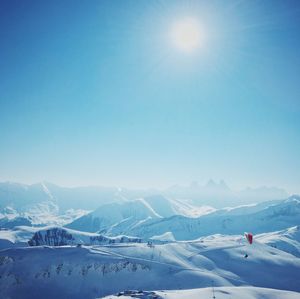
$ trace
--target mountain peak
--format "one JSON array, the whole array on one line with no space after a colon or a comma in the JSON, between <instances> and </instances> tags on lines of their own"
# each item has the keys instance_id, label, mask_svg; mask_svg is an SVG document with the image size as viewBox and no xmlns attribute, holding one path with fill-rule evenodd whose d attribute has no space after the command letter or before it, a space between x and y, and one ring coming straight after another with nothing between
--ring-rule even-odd
<instances>
[{"instance_id":1,"label":"mountain peak","mask_svg":"<svg viewBox=\"0 0 300 299\"><path fill-rule=\"evenodd\" d=\"M217 185L213 179L209 179L205 186L206 187L216 187Z\"/></svg>"}]
</instances>

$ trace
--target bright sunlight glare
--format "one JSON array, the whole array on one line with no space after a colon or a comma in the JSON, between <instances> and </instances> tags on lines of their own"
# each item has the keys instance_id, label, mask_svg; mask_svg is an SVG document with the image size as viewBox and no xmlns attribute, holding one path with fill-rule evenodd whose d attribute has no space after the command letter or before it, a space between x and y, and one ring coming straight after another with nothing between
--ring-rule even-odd
<instances>
[{"instance_id":1,"label":"bright sunlight glare","mask_svg":"<svg viewBox=\"0 0 300 299\"><path fill-rule=\"evenodd\" d=\"M196 49L201 46L202 41L203 37L200 26L197 20L188 18L188 19L183 20L175 23L172 28L171 35L172 40L174 45L179 49L186 52L190 52Z\"/></svg>"}]
</instances>

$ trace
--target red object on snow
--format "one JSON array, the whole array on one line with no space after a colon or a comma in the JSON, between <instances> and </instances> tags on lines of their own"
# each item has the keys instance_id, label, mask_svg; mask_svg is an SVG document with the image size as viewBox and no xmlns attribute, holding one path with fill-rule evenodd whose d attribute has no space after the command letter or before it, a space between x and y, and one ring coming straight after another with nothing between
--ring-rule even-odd
<instances>
[{"instance_id":1,"label":"red object on snow","mask_svg":"<svg viewBox=\"0 0 300 299\"><path fill-rule=\"evenodd\" d=\"M253 242L253 234L251 233L245 233L245 236L247 240L249 243L250 244L254 243Z\"/></svg>"}]
</instances>

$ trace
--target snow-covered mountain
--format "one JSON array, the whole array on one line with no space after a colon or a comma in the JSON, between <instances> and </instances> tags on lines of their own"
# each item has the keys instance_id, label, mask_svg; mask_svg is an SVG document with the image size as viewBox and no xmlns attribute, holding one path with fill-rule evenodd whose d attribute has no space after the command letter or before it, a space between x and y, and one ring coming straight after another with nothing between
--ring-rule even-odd
<instances>
[{"instance_id":1,"label":"snow-covered mountain","mask_svg":"<svg viewBox=\"0 0 300 299\"><path fill-rule=\"evenodd\" d=\"M213 283L218 297L246 298L294 298L298 293L275 291L274 288L299 292L300 258L300 196L292 196L285 200L274 197L272 201L265 201L256 203L244 201L242 205L226 207L227 203L238 203L241 198L231 191L224 181L217 183L210 181L204 188L195 183L182 193L188 196L182 199L179 190L172 194L149 191L134 191L117 188L88 187L84 188L63 188L47 183L37 184L29 186L17 184L0 184L0 280L1 298L75 298L94 298L117 293L125 295L124 290L140 289L144 292L131 294L138 298L182 298L200 296L208 293ZM245 231L254 233L254 243L250 246L243 237ZM218 211L209 205L226 193ZM206 198L194 198L200 191L205 193ZM160 292L161 289L173 290L187 289L181 292L174 291ZM236 289L232 286L253 286ZM209 289L193 290L188 289L205 287ZM218 195L208 202L212 194ZM258 287L272 288L267 290ZM94 211L87 211L87 207ZM202 203L207 205L194 205Z\"/></svg>"},{"instance_id":2,"label":"snow-covered mountain","mask_svg":"<svg viewBox=\"0 0 300 299\"><path fill-rule=\"evenodd\" d=\"M50 225L60 226L68 222L73 217L78 217L76 220L66 225L65 227L80 231L91 232L100 232L109 236L128 235L144 239L149 239L154 236L161 235L170 232L174 236L176 240L191 240L204 236L217 233L228 234L243 234L244 231L251 231L255 234L285 229L299 224L300 215L300 196L293 196L284 201L274 201L240 207L223 209L215 211L213 209L203 210L201 217L188 217L177 214L188 208L185 204L159 196L152 196L139 199L108 204L104 205L90 213L80 217L77 210L69 216L63 215L58 216L54 215L52 217L47 208L42 212L38 209L32 212L36 219L43 219L45 225L52 224ZM16 218L13 210L9 210L11 216L0 219L1 227L11 229L18 225L32 225L33 220L28 213L26 217ZM164 217L161 215L173 215L169 217ZM201 210L196 212L201 214ZM27 223L29 219L32 223Z\"/></svg>"},{"instance_id":3,"label":"snow-covered mountain","mask_svg":"<svg viewBox=\"0 0 300 299\"><path fill-rule=\"evenodd\" d=\"M66 226L69 228L89 232L94 232L98 231L102 232L106 232L113 226L126 221L126 227L133 225L141 220L146 219L161 218L162 216L155 212L149 204L143 199L138 199L140 200L128 201L120 203L113 203L104 205L92 212L86 215L79 218L73 222Z\"/></svg>"},{"instance_id":4,"label":"snow-covered mountain","mask_svg":"<svg viewBox=\"0 0 300 299\"><path fill-rule=\"evenodd\" d=\"M67 205L61 204L61 200L53 195L49 188L56 188L51 185L45 183L41 183L32 185L26 185L14 183L0 183L0 228L11 228L22 225L34 226L49 225L64 225L87 213L88 211L84 209L77 209L71 208L72 203L70 200L69 209L65 209Z\"/></svg>"},{"instance_id":5,"label":"snow-covered mountain","mask_svg":"<svg viewBox=\"0 0 300 299\"><path fill-rule=\"evenodd\" d=\"M207 184L203 186L195 182L187 186L173 186L165 190L156 190L152 189L146 190L132 190L123 188L94 186L68 188L45 182L29 185L15 183L5 182L0 183L0 208L11 206L19 212L26 210L30 207L39 203L52 201L57 205L62 213L70 209L74 209L93 210L104 204L149 197L160 195L174 200L199 206L212 206L215 208L223 208L229 206L234 206L256 202L260 202L287 198L289 194L284 190L279 188L271 187L247 188L241 191L232 191L223 180L218 183L210 179ZM170 210L167 208L165 216L169 216ZM151 200L153 205L156 205L155 200Z\"/></svg>"},{"instance_id":6,"label":"snow-covered mountain","mask_svg":"<svg viewBox=\"0 0 300 299\"><path fill-rule=\"evenodd\" d=\"M53 200L52 196L45 184L41 183L37 184L29 185L7 182L0 182L0 208L4 208L9 206L20 212L25 210L29 207L42 202L46 201Z\"/></svg>"},{"instance_id":7,"label":"snow-covered mountain","mask_svg":"<svg viewBox=\"0 0 300 299\"><path fill-rule=\"evenodd\" d=\"M2 297L7 298L23 299L41 297L46 298L91 298L100 297L130 289L148 290L167 289L185 289L211 287L212 281L215 287L223 286L252 286L295 291L299 292L300 260L294 256L278 249L255 241L251 246L241 241L239 236L229 236L215 235L190 242L178 242L161 245L151 245L135 243L119 244L114 244L103 246L75 247L77 246L13 248L0 251L0 286ZM244 257L247 252L248 258Z\"/></svg>"},{"instance_id":8,"label":"snow-covered mountain","mask_svg":"<svg viewBox=\"0 0 300 299\"><path fill-rule=\"evenodd\" d=\"M217 233L226 234L242 234L246 231L251 231L255 234L288 228L300 224L300 196L293 196L284 201L264 207L253 209L252 205L248 208L253 212L251 213L244 212L246 208L241 209L239 214L236 210L234 213L230 209L227 214L226 211L212 213L196 218L190 218L178 215L166 218L153 219L141 222L132 227L123 226L121 230L114 231L114 226L109 231L111 235L118 234L125 234L145 238L149 238L155 235L161 235L167 232L172 232L176 240L192 240L201 237Z\"/></svg>"},{"instance_id":9,"label":"snow-covered mountain","mask_svg":"<svg viewBox=\"0 0 300 299\"><path fill-rule=\"evenodd\" d=\"M151 207L158 214L164 218L169 217L176 215L180 215L193 218L208 214L217 210L209 205L199 206L193 205L184 201L168 198L161 195L153 195L149 196L143 198Z\"/></svg>"},{"instance_id":10,"label":"snow-covered mountain","mask_svg":"<svg viewBox=\"0 0 300 299\"><path fill-rule=\"evenodd\" d=\"M288 197L288 193L284 189L264 186L256 188L251 188L249 187L240 191L235 191L230 189L223 179L218 182L213 181L211 178L205 185L201 185L196 182L194 182L187 186L175 185L163 191L163 194L168 197L174 199L187 200L192 203L198 205L209 205L217 208L221 208L229 206L234 206L246 204L250 204L254 202L261 202L273 200L281 200Z\"/></svg>"},{"instance_id":11,"label":"snow-covered mountain","mask_svg":"<svg viewBox=\"0 0 300 299\"><path fill-rule=\"evenodd\" d=\"M30 207L25 211L19 212L14 209L10 207L6 207L0 210L0 228L12 229L17 226L35 226L60 225L65 225L88 213L90 211L82 210L78 210L70 209L62 213L60 213L57 205L51 201L44 202L38 203Z\"/></svg>"},{"instance_id":12,"label":"snow-covered mountain","mask_svg":"<svg viewBox=\"0 0 300 299\"><path fill-rule=\"evenodd\" d=\"M2 213L1 215L0 213L0 228L3 229L11 229L17 226L25 225L30 226L31 226L31 220L26 217L22 216L17 213L12 215L11 213L7 214L6 213Z\"/></svg>"},{"instance_id":13,"label":"snow-covered mountain","mask_svg":"<svg viewBox=\"0 0 300 299\"><path fill-rule=\"evenodd\" d=\"M7 182L0 182L0 209L9 206L20 212L26 211L37 204L48 202L52 202L57 205L60 211L63 212L70 209L77 209L92 210L98 207L102 204L119 200L121 196L119 195L120 191L118 188L100 187L78 187L70 188L57 186L57 185L45 182L29 185Z\"/></svg>"},{"instance_id":14,"label":"snow-covered mountain","mask_svg":"<svg viewBox=\"0 0 300 299\"><path fill-rule=\"evenodd\" d=\"M36 232L41 229L39 227L23 226L18 226L11 229L0 229L0 250L5 248L20 247L24 247L28 246L28 241L31 239L35 232Z\"/></svg>"},{"instance_id":15,"label":"snow-covered mountain","mask_svg":"<svg viewBox=\"0 0 300 299\"><path fill-rule=\"evenodd\" d=\"M155 195L147 197L141 198L134 200L128 200L121 202L117 202L103 205L94 211L77 219L65 227L88 232L95 232L99 231L104 233L117 235L125 230L134 229L134 227L147 223L151 223L156 220L176 215L183 215L194 218L200 215L205 215L214 212L214 208L206 206L202 207L198 207L175 200L168 199L160 195Z\"/></svg>"},{"instance_id":16,"label":"snow-covered mountain","mask_svg":"<svg viewBox=\"0 0 300 299\"><path fill-rule=\"evenodd\" d=\"M285 200L274 200L270 201L266 201L261 203L255 203L231 207L222 208L214 211L215 216L216 215L242 215L246 215L261 211L271 206L282 203Z\"/></svg>"}]
</instances>

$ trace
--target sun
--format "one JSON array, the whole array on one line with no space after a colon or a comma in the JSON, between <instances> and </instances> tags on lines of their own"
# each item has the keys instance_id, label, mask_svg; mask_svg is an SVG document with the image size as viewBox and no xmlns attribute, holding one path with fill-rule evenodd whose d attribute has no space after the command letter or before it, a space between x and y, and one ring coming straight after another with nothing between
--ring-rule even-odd
<instances>
[{"instance_id":1,"label":"sun","mask_svg":"<svg viewBox=\"0 0 300 299\"><path fill-rule=\"evenodd\" d=\"M171 31L171 37L174 45L179 49L186 52L191 52L195 50L200 47L202 42L203 36L200 25L196 19L187 18L174 24Z\"/></svg>"}]
</instances>

